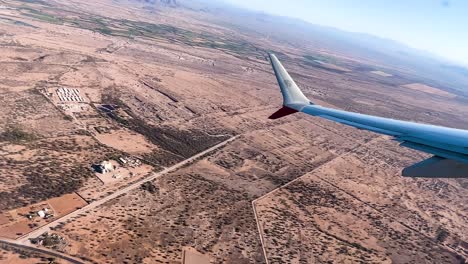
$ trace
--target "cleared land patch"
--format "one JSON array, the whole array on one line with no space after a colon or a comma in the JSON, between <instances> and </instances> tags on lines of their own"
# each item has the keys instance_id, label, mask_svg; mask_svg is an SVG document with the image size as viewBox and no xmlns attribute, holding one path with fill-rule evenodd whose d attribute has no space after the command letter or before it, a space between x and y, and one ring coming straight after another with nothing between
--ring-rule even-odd
<instances>
[{"instance_id":1,"label":"cleared land patch","mask_svg":"<svg viewBox=\"0 0 468 264\"><path fill-rule=\"evenodd\" d=\"M20 208L14 209L2 214L0 225L0 236L3 237L13 239L17 238L34 230L42 226L55 219L59 218L80 208L88 204L80 196L75 193L67 194L60 197L53 198L45 201ZM47 208L47 213L52 216L44 218L43 216L38 215L38 212L42 211Z\"/></svg>"},{"instance_id":2,"label":"cleared land patch","mask_svg":"<svg viewBox=\"0 0 468 264\"><path fill-rule=\"evenodd\" d=\"M391 77L394 75L390 74L386 73L387 72L379 71L371 71L371 73L384 77Z\"/></svg>"},{"instance_id":3,"label":"cleared land patch","mask_svg":"<svg viewBox=\"0 0 468 264\"><path fill-rule=\"evenodd\" d=\"M115 130L108 133L101 133L95 135L96 139L102 143L108 146L121 151L132 154L147 154L157 149L157 147L146 140L143 136L132 131L122 129L120 130Z\"/></svg>"},{"instance_id":4,"label":"cleared land patch","mask_svg":"<svg viewBox=\"0 0 468 264\"><path fill-rule=\"evenodd\" d=\"M403 85L403 87L419 91L440 96L453 98L457 97L455 95L445 91L423 84L419 83L411 83L413 84L409 84Z\"/></svg>"}]
</instances>

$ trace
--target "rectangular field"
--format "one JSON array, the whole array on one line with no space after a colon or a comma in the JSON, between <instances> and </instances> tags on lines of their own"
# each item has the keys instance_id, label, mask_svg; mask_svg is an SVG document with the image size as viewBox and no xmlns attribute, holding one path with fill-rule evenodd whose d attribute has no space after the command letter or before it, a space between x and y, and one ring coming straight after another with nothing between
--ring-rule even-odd
<instances>
[{"instance_id":1,"label":"rectangular field","mask_svg":"<svg viewBox=\"0 0 468 264\"><path fill-rule=\"evenodd\" d=\"M66 194L60 197L52 198L46 201L28 206L12 210L0 216L0 237L15 239L24 235L54 220L72 212L86 205L87 204L80 196L75 193L70 194ZM36 216L29 220L27 216L31 212L35 212L43 208L48 208L53 215L53 217L46 219Z\"/></svg>"},{"instance_id":2,"label":"rectangular field","mask_svg":"<svg viewBox=\"0 0 468 264\"><path fill-rule=\"evenodd\" d=\"M80 196L75 193L71 193L73 194L67 194L60 197L54 198L48 200L48 203L56 214L57 218L63 216L83 207L83 206L87 205L86 201L83 200Z\"/></svg>"}]
</instances>

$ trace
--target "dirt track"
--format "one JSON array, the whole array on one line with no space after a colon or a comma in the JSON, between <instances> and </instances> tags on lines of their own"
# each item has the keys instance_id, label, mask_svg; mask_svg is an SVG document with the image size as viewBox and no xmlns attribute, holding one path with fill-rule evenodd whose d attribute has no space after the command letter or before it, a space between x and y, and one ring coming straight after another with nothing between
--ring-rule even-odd
<instances>
[{"instance_id":1,"label":"dirt track","mask_svg":"<svg viewBox=\"0 0 468 264\"><path fill-rule=\"evenodd\" d=\"M238 138L238 136L234 136L229 139L218 144L192 157L156 173L151 176L136 182L112 194L101 199L91 203L86 206L52 222L22 237L17 240L17 244L24 245L31 245L30 240L31 239L51 230L51 228L57 225L61 222L65 222L74 218L81 214L93 209L109 201L140 187L142 183L153 180L164 175L191 163L209 153L222 147Z\"/></svg>"},{"instance_id":2,"label":"dirt track","mask_svg":"<svg viewBox=\"0 0 468 264\"><path fill-rule=\"evenodd\" d=\"M23 249L51 256L56 257L69 262L69 263L80 264L89 263L67 255L60 252L55 251L43 248L38 248L30 246L22 245L13 240L5 239L0 239L0 244L4 244L13 247L21 249Z\"/></svg>"}]
</instances>

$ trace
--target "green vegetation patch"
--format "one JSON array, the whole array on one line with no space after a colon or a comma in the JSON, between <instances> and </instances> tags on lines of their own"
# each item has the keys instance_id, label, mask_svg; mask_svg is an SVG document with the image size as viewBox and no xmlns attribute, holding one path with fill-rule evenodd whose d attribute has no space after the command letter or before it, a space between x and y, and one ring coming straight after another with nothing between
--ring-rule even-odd
<instances>
[{"instance_id":1,"label":"green vegetation patch","mask_svg":"<svg viewBox=\"0 0 468 264\"><path fill-rule=\"evenodd\" d=\"M17 0L20 2L31 4L37 4L42 5L49 6L51 5L47 2L43 0Z\"/></svg>"},{"instance_id":2,"label":"green vegetation patch","mask_svg":"<svg viewBox=\"0 0 468 264\"><path fill-rule=\"evenodd\" d=\"M303 56L306 61L311 62L316 62L318 61L326 63L336 64L337 62L336 58L320 54L316 54L312 55L307 55Z\"/></svg>"},{"instance_id":3,"label":"green vegetation patch","mask_svg":"<svg viewBox=\"0 0 468 264\"><path fill-rule=\"evenodd\" d=\"M304 58L304 64L310 66L324 70L328 71L343 74L341 73L345 73L349 70L342 68L338 65L340 64L336 58L318 54L319 55L307 55L303 56Z\"/></svg>"},{"instance_id":4,"label":"green vegetation patch","mask_svg":"<svg viewBox=\"0 0 468 264\"><path fill-rule=\"evenodd\" d=\"M29 7L25 6L21 6L20 10L24 15L32 18L35 19L54 24L63 24L63 18L57 16L53 14L44 12L44 11Z\"/></svg>"},{"instance_id":5,"label":"green vegetation patch","mask_svg":"<svg viewBox=\"0 0 468 264\"><path fill-rule=\"evenodd\" d=\"M11 19L10 18L0 17L0 21L6 21L4 22L20 26L24 26L34 28L38 28L30 24L24 22Z\"/></svg>"},{"instance_id":6,"label":"green vegetation patch","mask_svg":"<svg viewBox=\"0 0 468 264\"><path fill-rule=\"evenodd\" d=\"M28 0L30 1L23 1L23 5L19 9L24 15L45 22L56 24L62 24L91 31L100 33L104 35L133 39L137 37L158 40L164 39L168 42L182 44L194 47L199 47L215 49L235 56L250 57L261 57L266 54L265 50L260 49L251 43L237 38L227 38L218 36L205 32L195 32L165 24L157 24L134 20L109 18L91 14L85 14L63 9L52 7L42 8L38 5L27 5L30 4L42 4L42 1Z\"/></svg>"},{"instance_id":7,"label":"green vegetation patch","mask_svg":"<svg viewBox=\"0 0 468 264\"><path fill-rule=\"evenodd\" d=\"M13 23L16 25L28 27L34 28L38 28L37 27L27 23L20 21L14 21Z\"/></svg>"}]
</instances>

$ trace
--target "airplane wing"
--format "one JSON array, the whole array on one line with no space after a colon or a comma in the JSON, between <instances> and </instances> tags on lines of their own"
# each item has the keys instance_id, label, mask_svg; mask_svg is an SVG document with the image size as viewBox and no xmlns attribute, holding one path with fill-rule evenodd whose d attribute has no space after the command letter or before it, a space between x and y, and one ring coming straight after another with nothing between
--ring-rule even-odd
<instances>
[{"instance_id":1,"label":"airplane wing","mask_svg":"<svg viewBox=\"0 0 468 264\"><path fill-rule=\"evenodd\" d=\"M345 111L320 106L311 102L302 92L274 54L270 54L270 60L283 96L283 107L272 115L269 119L277 119L297 112L301 112L326 119L346 125L373 132L390 136L401 143L401 146L428 153L435 156L409 167L403 170L403 176L410 177L456 178L468 178L468 131L464 130L397 120Z\"/></svg>"}]
</instances>

